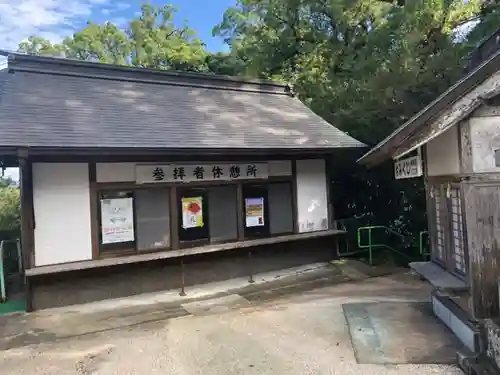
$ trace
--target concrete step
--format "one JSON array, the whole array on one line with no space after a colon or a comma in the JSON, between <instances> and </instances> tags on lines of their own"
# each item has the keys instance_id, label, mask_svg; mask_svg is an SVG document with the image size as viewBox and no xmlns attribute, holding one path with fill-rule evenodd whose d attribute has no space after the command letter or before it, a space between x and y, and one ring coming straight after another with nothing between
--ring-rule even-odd
<instances>
[{"instance_id":1,"label":"concrete step","mask_svg":"<svg viewBox=\"0 0 500 375\"><path fill-rule=\"evenodd\" d=\"M496 368L489 361L485 360L482 360L477 363L473 363L466 369L461 369L468 375L498 375L500 374Z\"/></svg>"}]
</instances>

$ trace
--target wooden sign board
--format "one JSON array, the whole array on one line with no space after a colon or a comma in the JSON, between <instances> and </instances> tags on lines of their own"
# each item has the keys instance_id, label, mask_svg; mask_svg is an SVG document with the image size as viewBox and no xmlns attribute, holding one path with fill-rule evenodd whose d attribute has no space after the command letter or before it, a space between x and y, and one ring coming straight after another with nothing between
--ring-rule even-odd
<instances>
[{"instance_id":1,"label":"wooden sign board","mask_svg":"<svg viewBox=\"0 0 500 375\"><path fill-rule=\"evenodd\" d=\"M394 165L395 177L397 179L404 179L418 177L422 176L422 166L421 159L419 155L407 158L396 161Z\"/></svg>"}]
</instances>

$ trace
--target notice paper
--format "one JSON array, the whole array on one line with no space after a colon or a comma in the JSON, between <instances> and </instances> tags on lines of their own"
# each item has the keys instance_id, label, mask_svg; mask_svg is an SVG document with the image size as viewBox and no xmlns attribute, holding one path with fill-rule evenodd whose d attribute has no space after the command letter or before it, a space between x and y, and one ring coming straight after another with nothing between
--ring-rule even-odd
<instances>
[{"instance_id":1,"label":"notice paper","mask_svg":"<svg viewBox=\"0 0 500 375\"><path fill-rule=\"evenodd\" d=\"M135 241L134 229L133 206L133 198L115 198L113 199L101 199L101 226L102 244L111 244L116 243L131 242Z\"/></svg>"},{"instance_id":2,"label":"notice paper","mask_svg":"<svg viewBox=\"0 0 500 375\"><path fill-rule=\"evenodd\" d=\"M201 197L183 197L181 201L182 203L182 225L184 229L197 228L204 226L203 220L203 216L202 205L203 198Z\"/></svg>"},{"instance_id":3,"label":"notice paper","mask_svg":"<svg viewBox=\"0 0 500 375\"><path fill-rule=\"evenodd\" d=\"M246 223L246 227L251 227L264 226L264 198L263 197L259 198L246 198L245 201Z\"/></svg>"}]
</instances>

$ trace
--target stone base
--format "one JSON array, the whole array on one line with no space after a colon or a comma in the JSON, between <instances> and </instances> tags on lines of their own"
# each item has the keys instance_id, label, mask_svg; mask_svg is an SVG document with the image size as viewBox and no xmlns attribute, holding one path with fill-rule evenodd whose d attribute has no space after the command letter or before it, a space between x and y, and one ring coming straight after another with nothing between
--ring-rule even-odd
<instances>
[{"instance_id":1,"label":"stone base","mask_svg":"<svg viewBox=\"0 0 500 375\"><path fill-rule=\"evenodd\" d=\"M475 354L481 352L481 340L479 325L469 320L469 316L454 303L449 297L440 295L435 291L432 296L432 304L434 313L458 338L462 343L471 353Z\"/></svg>"}]
</instances>

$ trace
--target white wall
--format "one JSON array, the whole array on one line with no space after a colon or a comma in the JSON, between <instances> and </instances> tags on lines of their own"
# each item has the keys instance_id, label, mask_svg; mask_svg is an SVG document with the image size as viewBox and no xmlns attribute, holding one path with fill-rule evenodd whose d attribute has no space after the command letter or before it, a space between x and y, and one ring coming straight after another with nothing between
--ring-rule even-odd
<instances>
[{"instance_id":1,"label":"white wall","mask_svg":"<svg viewBox=\"0 0 500 375\"><path fill-rule=\"evenodd\" d=\"M489 117L473 117L469 119L471 138L473 171L477 173L486 172L500 172L500 167L496 167L495 162L495 150L500 149L500 116L493 116Z\"/></svg>"},{"instance_id":2,"label":"white wall","mask_svg":"<svg viewBox=\"0 0 500 375\"><path fill-rule=\"evenodd\" d=\"M96 163L96 181L104 183L107 182L135 182L135 163Z\"/></svg>"},{"instance_id":3,"label":"white wall","mask_svg":"<svg viewBox=\"0 0 500 375\"><path fill-rule=\"evenodd\" d=\"M299 232L308 232L328 229L328 207L327 190L325 170L325 161L322 159L312 159L308 160L296 160L297 202L297 207L298 211L297 216Z\"/></svg>"},{"instance_id":4,"label":"white wall","mask_svg":"<svg viewBox=\"0 0 500 375\"><path fill-rule=\"evenodd\" d=\"M34 163L33 168L33 183L35 226L35 266L39 266L86 260L92 259L89 178L88 163Z\"/></svg>"},{"instance_id":5,"label":"white wall","mask_svg":"<svg viewBox=\"0 0 500 375\"><path fill-rule=\"evenodd\" d=\"M431 141L426 145L427 149L427 172L429 176L435 176L455 174L460 174L460 168L458 126L454 126Z\"/></svg>"}]
</instances>

